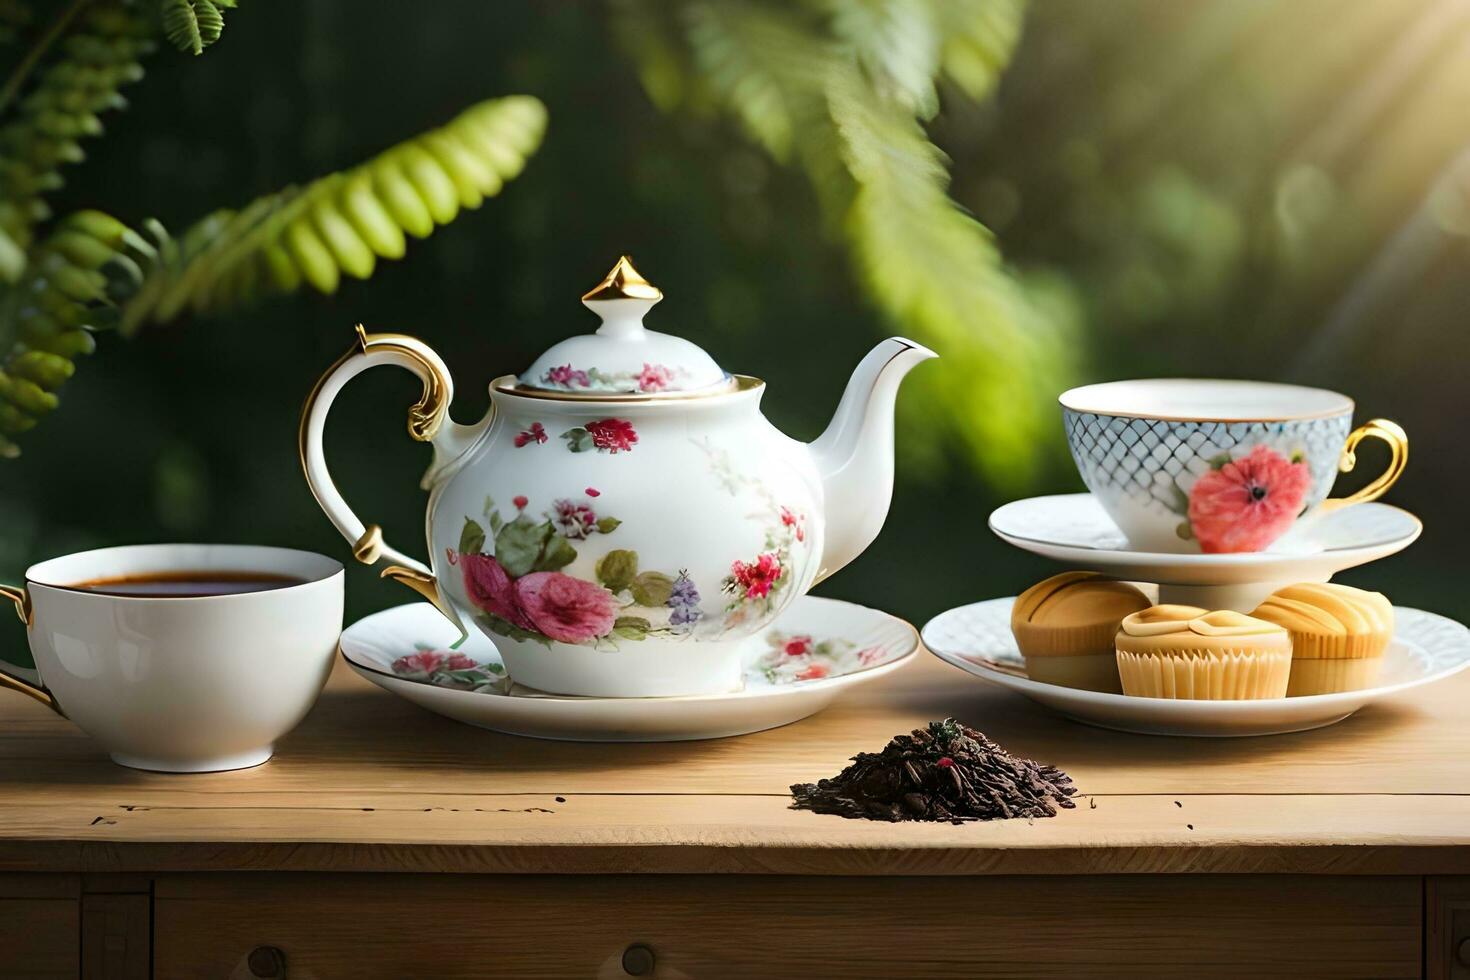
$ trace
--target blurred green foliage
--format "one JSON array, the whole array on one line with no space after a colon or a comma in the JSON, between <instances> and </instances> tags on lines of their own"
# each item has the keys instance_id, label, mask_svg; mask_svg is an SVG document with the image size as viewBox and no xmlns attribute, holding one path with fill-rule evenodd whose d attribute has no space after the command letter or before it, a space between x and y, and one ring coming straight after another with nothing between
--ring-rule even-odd
<instances>
[{"instance_id":1,"label":"blurred green foliage","mask_svg":"<svg viewBox=\"0 0 1470 980\"><path fill-rule=\"evenodd\" d=\"M1050 420L1049 399L1072 377L1071 338L1075 319L1055 284L1013 276L1003 269L990 232L948 197L949 162L922 127L940 111L939 86L947 84L950 99L980 100L990 95L1019 38L1024 6L1021 0L805 0L801 2L626 0L614 5L616 34L631 53L652 101L666 111L703 116L715 108L733 116L776 162L795 164L807 175L832 236L848 250L858 283L891 324L944 352L944 361L914 381L929 409L925 428L907 427L905 442L933 458L945 444L968 445L971 463L1002 489L1022 489L1037 476L1040 457L1033 450Z\"/></svg>"},{"instance_id":2,"label":"blurred green foliage","mask_svg":"<svg viewBox=\"0 0 1470 980\"><path fill-rule=\"evenodd\" d=\"M1470 470L1462 444L1470 298L1470 114L1470 3L1344 3L1320 0L1037 0L1023 13L1009 2L656 2L375 5L319 0L307 5L247 4L203 59L155 58L127 113L51 202L59 213L105 204L132 226L151 214L173 227L222 197L249 199L306 174L348 167L404 132L428 130L483 91L527 91L545 102L551 123L538 156L489 213L461 219L351 291L281 297L206 321L144 331L130 341L109 335L23 458L0 467L0 578L18 578L27 562L86 546L156 539L252 540L347 554L304 487L293 446L297 411L314 378L350 343L352 323L419 334L443 353L459 380L456 417L473 419L487 406L483 382L522 368L555 339L593 326L575 299L625 250L666 294L652 325L693 338L728 368L765 377L770 418L798 438L819 432L853 364L884 333L909 332L945 356L915 372L901 399L901 469L890 523L872 550L822 589L922 620L948 605L1018 590L1050 568L998 543L984 527L989 509L1015 494L1079 489L1050 400L1064 383L1161 374L1252 377L1328 385L1355 396L1361 417L1395 417L1411 433L1412 463L1389 498L1426 518L1426 537L1406 554L1342 576L1408 604L1470 616L1459 580L1470 519L1458 501ZM412 488L426 456L399 434L412 380L374 371L344 394L328 438L335 474L356 507L401 542L421 534L423 498ZM350 570L350 615L411 598L359 568Z\"/></svg>"},{"instance_id":3,"label":"blurred green foliage","mask_svg":"<svg viewBox=\"0 0 1470 980\"><path fill-rule=\"evenodd\" d=\"M59 404L58 389L74 374L74 358L95 351L94 333L117 327L127 336L147 322L169 322L184 312L214 313L272 293L296 291L304 282L330 295L343 276L364 279L373 274L377 258L402 259L408 236L423 238L465 209L477 208L519 173L544 131L545 111L537 99L521 96L480 103L462 112L447 124L385 151L359 167L261 197L239 210L221 209L190 225L176 240L152 217L133 228L100 210L82 208L51 224L48 197L65 186L61 166L85 160L79 140L103 133L99 112L126 108L120 87L138 80L160 30L179 48L198 54L221 37L221 7L234 7L234 0L74 0L46 5L7 0L0 21L9 28L0 38L12 50L0 95L0 415L0 458L16 457L20 448L8 438L29 431Z\"/></svg>"}]
</instances>

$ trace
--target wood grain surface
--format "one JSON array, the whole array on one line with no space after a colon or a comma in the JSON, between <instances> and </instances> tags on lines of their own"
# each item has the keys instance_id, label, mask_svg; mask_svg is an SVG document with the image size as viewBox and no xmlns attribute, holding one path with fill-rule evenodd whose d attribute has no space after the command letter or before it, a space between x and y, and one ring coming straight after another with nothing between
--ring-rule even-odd
<instances>
[{"instance_id":1,"label":"wood grain surface","mask_svg":"<svg viewBox=\"0 0 1470 980\"><path fill-rule=\"evenodd\" d=\"M939 879L875 878L858 883L821 877L678 876L298 875L209 875L160 877L156 893L156 976L161 980L235 976L252 950L267 945L282 951L291 977L434 978L540 977L625 978L623 955L636 944L649 950L654 978L969 977L1418 977L1423 957L1420 878L1202 876Z\"/></svg>"},{"instance_id":2,"label":"wood grain surface","mask_svg":"<svg viewBox=\"0 0 1470 980\"><path fill-rule=\"evenodd\" d=\"M339 665L320 704L267 765L249 771L185 776L143 773L116 766L77 728L19 696L0 699L0 870L141 871L194 869L551 872L756 872L778 874L1070 874L1108 872L1363 873L1470 873L1470 674L1390 700L1325 730L1267 738L1205 740L1126 735L1073 724L922 654L914 664L809 720L767 733L703 742L607 745L548 742L501 735L453 723L386 694ZM1055 819L962 825L881 824L789 810L787 786L835 773L855 751L877 749L893 734L949 714L985 731L1009 749L1066 768L1087 798Z\"/></svg>"}]
</instances>

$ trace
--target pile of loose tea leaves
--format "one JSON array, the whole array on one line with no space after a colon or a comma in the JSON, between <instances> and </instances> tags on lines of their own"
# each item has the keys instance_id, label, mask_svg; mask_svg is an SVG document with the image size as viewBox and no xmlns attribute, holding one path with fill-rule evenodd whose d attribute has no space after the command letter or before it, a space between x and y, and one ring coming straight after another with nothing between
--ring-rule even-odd
<instances>
[{"instance_id":1,"label":"pile of loose tea leaves","mask_svg":"<svg viewBox=\"0 0 1470 980\"><path fill-rule=\"evenodd\" d=\"M880 753L859 753L839 775L813 784L793 784L794 808L849 817L892 821L919 820L960 822L1020 817L1030 818L1055 816L1059 808L1073 808L1076 790L1069 775L1054 767L1015 757L980 732L947 719L893 738Z\"/></svg>"}]
</instances>

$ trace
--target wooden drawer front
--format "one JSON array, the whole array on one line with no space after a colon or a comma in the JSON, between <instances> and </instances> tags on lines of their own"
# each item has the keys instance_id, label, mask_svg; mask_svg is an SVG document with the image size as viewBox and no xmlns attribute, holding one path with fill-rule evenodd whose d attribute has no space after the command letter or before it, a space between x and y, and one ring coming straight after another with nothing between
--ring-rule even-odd
<instances>
[{"instance_id":1,"label":"wooden drawer front","mask_svg":"<svg viewBox=\"0 0 1470 980\"><path fill-rule=\"evenodd\" d=\"M1011 976L1260 976L1411 977L1420 975L1423 937L1421 879L1227 876L989 878L892 878L741 876L567 876L249 875L178 875L159 879L155 895L155 967L158 980L251 976L245 961L258 946L281 949L289 978L623 977L628 947L643 943L653 955L650 971L637 973L642 950L628 954L636 975L667 978L744 977L963 977L983 971Z\"/></svg>"},{"instance_id":2,"label":"wooden drawer front","mask_svg":"<svg viewBox=\"0 0 1470 980\"><path fill-rule=\"evenodd\" d=\"M1470 980L1470 877L1439 876L1426 879L1426 975L1433 980Z\"/></svg>"},{"instance_id":3,"label":"wooden drawer front","mask_svg":"<svg viewBox=\"0 0 1470 980\"><path fill-rule=\"evenodd\" d=\"M0 977L30 980L73 980L79 976L80 952L79 883L75 877L58 875L0 875Z\"/></svg>"}]
</instances>

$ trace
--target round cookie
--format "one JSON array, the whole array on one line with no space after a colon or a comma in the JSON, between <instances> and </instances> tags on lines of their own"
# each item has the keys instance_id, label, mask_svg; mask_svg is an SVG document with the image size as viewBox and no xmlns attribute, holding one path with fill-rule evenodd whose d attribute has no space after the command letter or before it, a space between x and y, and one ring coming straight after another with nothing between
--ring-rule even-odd
<instances>
[{"instance_id":1,"label":"round cookie","mask_svg":"<svg viewBox=\"0 0 1470 980\"><path fill-rule=\"evenodd\" d=\"M1101 577L1097 573L1076 571L1056 575L1032 586L1018 597L1012 609L1011 628L1025 661L1028 677L1044 683L1109 693L1121 693L1113 642L1120 622L1126 615L1148 607L1151 601L1135 586Z\"/></svg>"}]
</instances>

